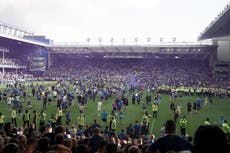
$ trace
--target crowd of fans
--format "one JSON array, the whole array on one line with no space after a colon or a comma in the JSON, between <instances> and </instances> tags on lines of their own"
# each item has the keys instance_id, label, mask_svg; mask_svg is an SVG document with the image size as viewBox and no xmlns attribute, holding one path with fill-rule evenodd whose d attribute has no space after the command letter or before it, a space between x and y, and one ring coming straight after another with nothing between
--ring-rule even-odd
<instances>
[{"instance_id":1,"label":"crowd of fans","mask_svg":"<svg viewBox=\"0 0 230 153\"><path fill-rule=\"evenodd\" d=\"M126 84L137 86L141 86L145 88L164 86L178 87L182 86L194 88L202 87L213 88L229 89L230 85L229 78L225 80L215 80L212 76L212 71L209 66L207 61L202 61L191 59L192 60L174 59L133 59L86 59L88 58L80 59L59 59L53 60L52 67L42 74L42 77L45 79L53 80L69 78L78 78L84 80L96 81L100 79L107 81L115 80L122 82Z\"/></svg>"},{"instance_id":2,"label":"crowd of fans","mask_svg":"<svg viewBox=\"0 0 230 153\"><path fill-rule=\"evenodd\" d=\"M205 61L187 61L175 59L165 59L161 60L143 59L77 59L69 60L54 59L52 67L42 73L34 74L34 77L44 80L58 80L57 84L53 86L35 85L32 82L28 88L24 83L16 82L7 84L6 90L2 92L0 97L3 102L7 103L12 111L12 123L6 123L2 122L3 114L0 114L0 128L1 132L0 143L0 153L10 152L35 153L55 152L72 153L119 153L152 153L159 152L163 153L170 152L189 151L195 153L207 152L212 153L216 152L225 153L229 153L229 126L225 132L218 125L208 125L200 126L197 130L194 137L194 143L192 143L191 138L177 135L175 121L170 120L166 121L161 137L157 138L147 132L141 132L135 133L135 127L142 129L137 121L134 126L127 127L127 130L120 133L114 132L116 128L114 120L113 111L119 110L119 102L125 103L126 94L129 93L133 94L132 103L140 103L141 95L141 91L153 92L157 93L155 98L150 99L146 97L146 101L153 102L157 105L160 99L158 92L160 86L165 86L178 87L182 86L196 88L205 87L219 89L224 89L223 92L228 92L229 80L217 81L212 78L211 70ZM113 110L111 114L110 126L103 130L96 120L90 126L83 129L80 120L84 113L84 109L82 105L87 105L88 99L95 100L96 95L101 100L111 97L117 98L113 105ZM79 127L62 126L62 114L66 113L66 125L70 119L67 107L72 105L74 98L78 100L79 114ZM45 122L46 115L45 113L47 102L57 102L57 113L52 115L48 122ZM36 103L42 103L42 108L40 113L33 112L31 119L28 111L31 105L31 97L36 97ZM14 76L13 72L8 72L3 76L16 81L23 73ZM142 126L144 123L148 127L148 115L145 111L143 102L143 113L144 111ZM18 128L15 118L19 117L24 123L23 128ZM172 110L174 114L179 113L179 106L174 107ZM27 103L27 108L23 108L20 103L21 100ZM170 92L172 101L177 94ZM157 106L153 106L153 112L156 110ZM39 118L39 127L36 119ZM122 115L118 111L120 119ZM157 114L152 113L155 118ZM182 125L186 123L181 121Z\"/></svg>"},{"instance_id":3,"label":"crowd of fans","mask_svg":"<svg viewBox=\"0 0 230 153\"><path fill-rule=\"evenodd\" d=\"M88 137L84 136L68 138L68 135L64 126L57 126L53 132L47 127L41 128L39 134L31 127L21 132L14 128L7 122L4 126L4 132L1 132L0 141L0 152L3 153L159 153L157 152L164 153L207 153L229 153L230 149L229 138L229 134L227 138L225 134L218 126L212 125L203 125L199 127L196 131L194 138L194 144L190 140L180 136L175 133L176 129L176 125L174 121L168 120L165 124L165 132L163 136L156 139L151 136L142 136L138 138L130 138L128 134L126 138L122 138L115 135L109 135L101 130L96 126L93 130L93 134Z\"/></svg>"},{"instance_id":4,"label":"crowd of fans","mask_svg":"<svg viewBox=\"0 0 230 153\"><path fill-rule=\"evenodd\" d=\"M29 68L25 69L21 69L17 71L22 71L21 76L24 73L29 73L35 76L33 77L48 80L55 80L75 78L87 80L97 80L99 79L107 81L114 80L118 80L123 82L127 84L132 84L141 86L145 87L149 86L153 86L158 87L163 85L168 86L172 86L176 87L180 86L193 87L203 87L218 88L229 89L230 85L228 77L224 80L216 80L213 76L212 69L209 65L207 60L202 61L193 59L177 59L173 58L157 59L121 59L113 58L109 59L105 58L88 58L76 57L74 58L57 56L57 57L52 59L52 66L44 72L28 72ZM25 66L28 66L28 57L22 59L27 60L27 62L23 62ZM5 76L5 78L13 77L11 72L10 74Z\"/></svg>"}]
</instances>

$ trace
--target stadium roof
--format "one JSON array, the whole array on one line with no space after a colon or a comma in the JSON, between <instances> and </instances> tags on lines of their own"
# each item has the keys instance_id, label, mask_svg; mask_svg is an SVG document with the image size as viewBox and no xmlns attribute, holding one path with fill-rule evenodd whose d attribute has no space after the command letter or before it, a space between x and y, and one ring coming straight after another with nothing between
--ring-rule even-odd
<instances>
[{"instance_id":1,"label":"stadium roof","mask_svg":"<svg viewBox=\"0 0 230 153\"><path fill-rule=\"evenodd\" d=\"M198 40L210 39L212 38L223 37L230 36L230 2L217 17L212 21L208 27L207 26L203 32L202 32L198 38Z\"/></svg>"},{"instance_id":2,"label":"stadium roof","mask_svg":"<svg viewBox=\"0 0 230 153\"><path fill-rule=\"evenodd\" d=\"M47 49L52 53L77 53L90 54L88 53L95 54L125 54L130 55L135 54L133 55L142 54L153 54L157 53L164 54L205 54L208 52L212 52L216 50L217 46L213 45L205 44L162 44L160 45L87 45L77 46L79 45L73 46L63 46L57 45L49 46Z\"/></svg>"},{"instance_id":3,"label":"stadium roof","mask_svg":"<svg viewBox=\"0 0 230 153\"><path fill-rule=\"evenodd\" d=\"M134 45L106 46L68 46L62 47L58 46L48 47L51 56L58 56L62 57L67 56L73 58L108 58L116 59L127 58L131 59L132 58L137 59L141 58L158 59L171 59L173 58L178 59L176 58L183 59L191 59L202 60L207 59L207 57L211 54L216 51L217 47L216 45L178 45L174 44L174 45L158 45L153 46L149 45Z\"/></svg>"},{"instance_id":4,"label":"stadium roof","mask_svg":"<svg viewBox=\"0 0 230 153\"><path fill-rule=\"evenodd\" d=\"M6 44L8 42L14 42L12 41L16 42L21 43L34 45L46 47L47 45L47 44L39 42L37 42L33 40L28 40L21 38L8 35L7 35L0 33L0 45ZM6 43L3 43L4 42ZM1 44L2 43L4 44Z\"/></svg>"},{"instance_id":5,"label":"stadium roof","mask_svg":"<svg viewBox=\"0 0 230 153\"><path fill-rule=\"evenodd\" d=\"M5 49L9 51L10 53L14 52L19 53L22 51L29 51L33 52L31 51L36 50L39 48L47 46L44 44L31 41L23 39L17 38L11 38L3 36L0 33L0 49Z\"/></svg>"},{"instance_id":6,"label":"stadium roof","mask_svg":"<svg viewBox=\"0 0 230 153\"><path fill-rule=\"evenodd\" d=\"M29 32L21 28L11 25L10 25L6 23L0 22L0 45L3 45L3 41L4 43L5 41L4 45L5 44L11 41L12 42L25 43L40 46L47 46L46 43L44 43L40 41L33 40L30 38L37 37L33 35L35 34L31 32ZM0 47L4 47L2 46L0 46ZM27 38L29 39L26 39Z\"/></svg>"}]
</instances>

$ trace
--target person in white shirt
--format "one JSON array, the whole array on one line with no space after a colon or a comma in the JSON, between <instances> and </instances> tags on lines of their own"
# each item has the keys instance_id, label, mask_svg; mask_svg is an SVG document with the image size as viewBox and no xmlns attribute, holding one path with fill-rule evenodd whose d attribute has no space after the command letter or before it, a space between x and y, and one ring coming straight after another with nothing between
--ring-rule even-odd
<instances>
[{"instance_id":1,"label":"person in white shirt","mask_svg":"<svg viewBox=\"0 0 230 153\"><path fill-rule=\"evenodd\" d=\"M9 110L11 107L12 101L12 97L8 97L7 101L8 107Z\"/></svg>"},{"instance_id":2,"label":"person in white shirt","mask_svg":"<svg viewBox=\"0 0 230 153\"><path fill-rule=\"evenodd\" d=\"M102 100L98 101L98 108L97 108L99 115L101 113L102 105L102 101L100 101Z\"/></svg>"}]
</instances>

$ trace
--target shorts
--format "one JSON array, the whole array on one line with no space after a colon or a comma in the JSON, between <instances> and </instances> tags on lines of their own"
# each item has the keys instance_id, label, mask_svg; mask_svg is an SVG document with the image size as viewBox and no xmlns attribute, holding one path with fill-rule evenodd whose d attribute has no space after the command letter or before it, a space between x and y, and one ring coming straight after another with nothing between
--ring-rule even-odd
<instances>
[{"instance_id":1,"label":"shorts","mask_svg":"<svg viewBox=\"0 0 230 153\"><path fill-rule=\"evenodd\" d=\"M106 119L102 119L103 122L106 122L108 120Z\"/></svg>"}]
</instances>

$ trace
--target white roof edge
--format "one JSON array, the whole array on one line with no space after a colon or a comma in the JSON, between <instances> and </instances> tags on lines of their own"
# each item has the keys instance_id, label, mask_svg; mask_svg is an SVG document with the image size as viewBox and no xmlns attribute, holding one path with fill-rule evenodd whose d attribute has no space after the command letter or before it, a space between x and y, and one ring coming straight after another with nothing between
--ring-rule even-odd
<instances>
[{"instance_id":1,"label":"white roof edge","mask_svg":"<svg viewBox=\"0 0 230 153\"><path fill-rule=\"evenodd\" d=\"M43 43L30 40L28 40L21 38L7 35L0 33L0 37L2 37L14 40L18 41L32 44L46 47L50 45L48 45Z\"/></svg>"}]
</instances>

